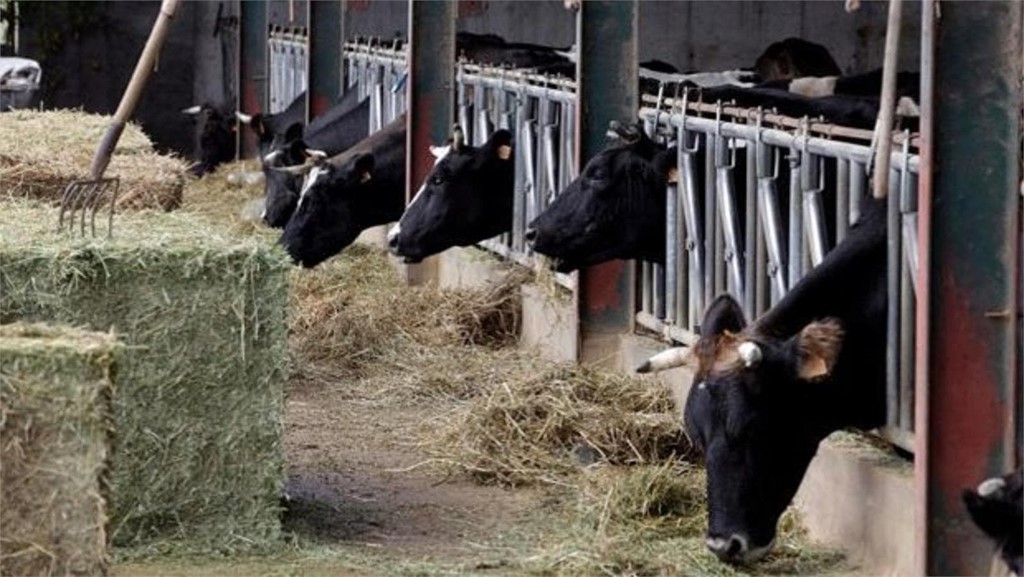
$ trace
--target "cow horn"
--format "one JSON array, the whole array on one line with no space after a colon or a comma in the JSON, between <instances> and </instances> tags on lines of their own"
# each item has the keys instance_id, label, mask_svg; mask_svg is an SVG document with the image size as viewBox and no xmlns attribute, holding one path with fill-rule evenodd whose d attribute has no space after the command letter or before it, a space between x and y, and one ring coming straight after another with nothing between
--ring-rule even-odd
<instances>
[{"instance_id":1,"label":"cow horn","mask_svg":"<svg viewBox=\"0 0 1024 577\"><path fill-rule=\"evenodd\" d=\"M738 347L738 353L745 367L750 368L760 363L763 357L763 354L760 348L756 343L749 341L744 341Z\"/></svg>"},{"instance_id":2,"label":"cow horn","mask_svg":"<svg viewBox=\"0 0 1024 577\"><path fill-rule=\"evenodd\" d=\"M321 160L325 159L329 156L325 151L316 149L312 149L306 148L305 151L306 156L315 160Z\"/></svg>"},{"instance_id":3,"label":"cow horn","mask_svg":"<svg viewBox=\"0 0 1024 577\"><path fill-rule=\"evenodd\" d=\"M465 136L463 131L460 125L455 124L453 128L452 141L452 151L458 151L463 145L465 140Z\"/></svg>"},{"instance_id":4,"label":"cow horn","mask_svg":"<svg viewBox=\"0 0 1024 577\"><path fill-rule=\"evenodd\" d=\"M314 165L307 163L299 165L282 167L273 167L273 171L274 170L280 171L295 175L304 175L311 171L314 167Z\"/></svg>"},{"instance_id":5,"label":"cow horn","mask_svg":"<svg viewBox=\"0 0 1024 577\"><path fill-rule=\"evenodd\" d=\"M194 106L187 108L181 110L181 113L189 115L194 115L198 114L201 110L201 105L194 105Z\"/></svg>"},{"instance_id":6,"label":"cow horn","mask_svg":"<svg viewBox=\"0 0 1024 577\"><path fill-rule=\"evenodd\" d=\"M235 115L238 121L244 124L250 124L253 119L253 115L248 115L240 111L236 110Z\"/></svg>"},{"instance_id":7,"label":"cow horn","mask_svg":"<svg viewBox=\"0 0 1024 577\"><path fill-rule=\"evenodd\" d=\"M1004 488L1006 484L1003 478L997 477L987 479L977 486L977 492L979 496L987 498L991 497Z\"/></svg>"},{"instance_id":8,"label":"cow horn","mask_svg":"<svg viewBox=\"0 0 1024 577\"><path fill-rule=\"evenodd\" d=\"M647 373L656 372L681 366L687 364L691 356L691 348L687 347L675 347L654 355L637 368L635 372L642 373Z\"/></svg>"}]
</instances>

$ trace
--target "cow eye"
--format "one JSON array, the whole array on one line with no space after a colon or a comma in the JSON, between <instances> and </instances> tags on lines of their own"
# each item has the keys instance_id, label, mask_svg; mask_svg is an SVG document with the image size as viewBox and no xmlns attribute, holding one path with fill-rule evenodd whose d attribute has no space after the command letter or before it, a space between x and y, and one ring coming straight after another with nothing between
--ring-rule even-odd
<instances>
[{"instance_id":1,"label":"cow eye","mask_svg":"<svg viewBox=\"0 0 1024 577\"><path fill-rule=\"evenodd\" d=\"M431 177L431 183L434 185L440 185L444 182L444 178L440 175L438 174Z\"/></svg>"}]
</instances>

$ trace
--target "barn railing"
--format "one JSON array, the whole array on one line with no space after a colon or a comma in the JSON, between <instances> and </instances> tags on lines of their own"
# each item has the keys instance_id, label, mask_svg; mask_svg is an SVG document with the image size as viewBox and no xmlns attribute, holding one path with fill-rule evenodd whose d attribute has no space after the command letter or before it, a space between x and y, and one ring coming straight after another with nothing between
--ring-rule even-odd
<instances>
[{"instance_id":1,"label":"barn railing","mask_svg":"<svg viewBox=\"0 0 1024 577\"><path fill-rule=\"evenodd\" d=\"M576 86L574 80L535 74L519 70L491 67L461 62L456 71L458 123L464 128L468 141L475 145L484 144L495 129L506 129L512 132L515 144L515 177L512 230L508 233L480 242L481 246L506 258L532 268L540 263L524 241L526 228L578 174L575 158L576 120ZM574 276L556 273L555 280L571 290L576 286Z\"/></svg>"},{"instance_id":2,"label":"barn railing","mask_svg":"<svg viewBox=\"0 0 1024 577\"><path fill-rule=\"evenodd\" d=\"M640 114L650 135L678 143L678 181L667 189L666 264L640 263L636 325L681 343L694 343L704 307L718 294L728 291L740 302L748 318L757 317L773 305L841 240L858 217L861 198L870 193L867 182L874 151L870 143L871 132L819 124L746 109L677 100L660 102L647 96ZM889 312L887 342L887 426L879 433L902 449L913 451L914 320L917 263L916 208L918 156L911 151L911 137L905 133L896 139L889 178Z\"/></svg>"},{"instance_id":3,"label":"barn railing","mask_svg":"<svg viewBox=\"0 0 1024 577\"><path fill-rule=\"evenodd\" d=\"M399 41L385 42L375 38L366 38L344 43L343 48L343 55L346 73L346 90L358 90L360 100L370 97L369 133L374 133L405 112L406 108L404 84L406 76L406 51L399 45Z\"/></svg>"},{"instance_id":4,"label":"barn railing","mask_svg":"<svg viewBox=\"0 0 1024 577\"><path fill-rule=\"evenodd\" d=\"M269 54L270 95L269 113L277 113L283 111L299 96L306 91L308 83L308 32L303 28L288 29L276 26L271 26L267 45Z\"/></svg>"}]
</instances>

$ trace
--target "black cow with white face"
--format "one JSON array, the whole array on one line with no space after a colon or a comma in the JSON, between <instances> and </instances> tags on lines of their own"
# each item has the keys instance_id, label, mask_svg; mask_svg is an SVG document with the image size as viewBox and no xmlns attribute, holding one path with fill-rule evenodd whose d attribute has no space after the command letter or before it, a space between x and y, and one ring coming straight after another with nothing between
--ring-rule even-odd
<instances>
[{"instance_id":1,"label":"black cow with white face","mask_svg":"<svg viewBox=\"0 0 1024 577\"><path fill-rule=\"evenodd\" d=\"M565 272L614 259L638 258L663 263L665 250L665 190L676 163L676 151L657 144L649 138L637 126L623 126L613 123L613 142L588 162L581 174L560 193L548 208L528 225L526 238L534 250L555 260L556 271Z\"/></svg>"},{"instance_id":2,"label":"black cow with white face","mask_svg":"<svg viewBox=\"0 0 1024 577\"><path fill-rule=\"evenodd\" d=\"M705 453L709 512L707 546L720 558L728 562L750 562L766 554L774 543L778 520L796 492L820 441L832 432L845 427L872 428L883 424L885 412L886 243L885 200L867 199L860 220L851 228L850 235L768 312L748 326L738 303L730 296L720 296L709 306L700 328L700 338L692 350L672 349L653 357L637 370L643 372L666 369L696 356L695 378L686 402L684 421L689 438Z\"/></svg>"},{"instance_id":3,"label":"black cow with white face","mask_svg":"<svg viewBox=\"0 0 1024 577\"><path fill-rule=\"evenodd\" d=\"M1024 467L1001 477L996 477L985 480L974 490L964 490L962 496L971 518L980 529L995 542L1004 561L1017 576L1024 575Z\"/></svg>"},{"instance_id":4,"label":"black cow with white face","mask_svg":"<svg viewBox=\"0 0 1024 577\"><path fill-rule=\"evenodd\" d=\"M430 148L436 159L434 167L398 222L388 234L389 250L411 264L455 246L467 246L510 230L513 208L514 168L512 157L512 134L506 130L495 131L486 143L478 147L465 145L462 130L457 126L448 146Z\"/></svg>"},{"instance_id":5,"label":"black cow with white face","mask_svg":"<svg viewBox=\"0 0 1024 577\"><path fill-rule=\"evenodd\" d=\"M344 153L326 160L316 156L312 164L302 169L306 174L295 210L284 229L280 242L296 263L308 268L312 268L347 247L367 228L396 221L404 210L406 167L406 128L404 114Z\"/></svg>"},{"instance_id":6,"label":"black cow with white face","mask_svg":"<svg viewBox=\"0 0 1024 577\"><path fill-rule=\"evenodd\" d=\"M228 109L208 103L184 109L182 113L194 118L195 124L194 151L197 161L190 170L198 177L214 170L218 165L234 160L236 153L236 137L237 123L235 117Z\"/></svg>"},{"instance_id":7,"label":"black cow with white face","mask_svg":"<svg viewBox=\"0 0 1024 577\"><path fill-rule=\"evenodd\" d=\"M284 134L275 136L267 153L262 156L261 163L265 179L265 204L264 221L271 227L284 228L296 206L302 184L302 177L279 168L302 165L309 159L314 152L322 158L334 156L344 152L366 138L368 133L369 113L369 98L359 99L355 90L348 93L336 104L305 126L300 123L293 123Z\"/></svg>"}]
</instances>

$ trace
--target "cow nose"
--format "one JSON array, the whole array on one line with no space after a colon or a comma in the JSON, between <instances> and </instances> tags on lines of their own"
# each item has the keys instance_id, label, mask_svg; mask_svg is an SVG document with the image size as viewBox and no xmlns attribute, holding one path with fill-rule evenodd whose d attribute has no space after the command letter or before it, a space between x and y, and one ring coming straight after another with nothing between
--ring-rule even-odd
<instances>
[{"instance_id":1,"label":"cow nose","mask_svg":"<svg viewBox=\"0 0 1024 577\"><path fill-rule=\"evenodd\" d=\"M736 561L743 558L747 550L747 540L741 536L734 534L727 538L717 537L711 537L707 538L706 543L708 547L720 560L728 562Z\"/></svg>"},{"instance_id":2,"label":"cow nose","mask_svg":"<svg viewBox=\"0 0 1024 577\"><path fill-rule=\"evenodd\" d=\"M525 232L524 238L528 242L532 242L536 240L537 234L536 229L529 228Z\"/></svg>"},{"instance_id":3,"label":"cow nose","mask_svg":"<svg viewBox=\"0 0 1024 577\"><path fill-rule=\"evenodd\" d=\"M398 245L398 239L397 235L389 235L387 239L387 244L389 249L393 251L397 249Z\"/></svg>"}]
</instances>

